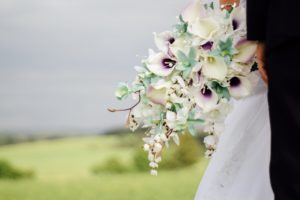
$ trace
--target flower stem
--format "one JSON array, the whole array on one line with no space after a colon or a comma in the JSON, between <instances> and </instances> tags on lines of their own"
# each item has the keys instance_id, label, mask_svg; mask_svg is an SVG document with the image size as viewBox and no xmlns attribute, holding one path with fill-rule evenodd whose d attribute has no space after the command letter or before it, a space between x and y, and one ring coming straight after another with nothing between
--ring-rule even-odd
<instances>
[{"instance_id":1,"label":"flower stem","mask_svg":"<svg viewBox=\"0 0 300 200\"><path fill-rule=\"evenodd\" d=\"M110 112L115 112L130 111L131 112L141 101L141 96L140 91L136 91L138 92L134 92L139 94L139 99L137 103L130 107L129 108L121 109L108 108L107 110Z\"/></svg>"}]
</instances>

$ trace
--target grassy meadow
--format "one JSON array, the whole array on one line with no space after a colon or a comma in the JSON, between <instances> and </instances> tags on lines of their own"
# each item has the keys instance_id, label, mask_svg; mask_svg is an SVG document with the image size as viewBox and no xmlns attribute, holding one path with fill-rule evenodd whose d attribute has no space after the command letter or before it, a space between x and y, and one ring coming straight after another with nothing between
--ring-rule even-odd
<instances>
[{"instance_id":1,"label":"grassy meadow","mask_svg":"<svg viewBox=\"0 0 300 200\"><path fill-rule=\"evenodd\" d=\"M8 161L15 166L24 169L32 169L36 175L31 179L12 180L0 179L0 200L192 200L194 196L203 173L208 163L206 159L201 159L195 164L188 167L175 170L159 170L157 177L152 176L147 172L129 172L120 174L108 173L104 173L96 175L91 172L91 168L95 165L103 162L112 156L120 158L126 164L130 165L132 155L137 147L129 144L122 145L121 140L128 141L127 137L113 136L97 136L77 137L54 140L45 140L34 142L2 146L0 148L0 158Z\"/></svg>"}]
</instances>

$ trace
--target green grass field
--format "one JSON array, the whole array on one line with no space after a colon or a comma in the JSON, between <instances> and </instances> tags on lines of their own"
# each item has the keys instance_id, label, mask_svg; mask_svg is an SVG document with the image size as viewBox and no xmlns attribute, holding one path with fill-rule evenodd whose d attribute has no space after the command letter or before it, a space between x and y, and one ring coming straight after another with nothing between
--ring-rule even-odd
<instances>
[{"instance_id":1,"label":"green grass field","mask_svg":"<svg viewBox=\"0 0 300 200\"><path fill-rule=\"evenodd\" d=\"M195 165L179 170L159 171L159 177L153 177L149 173L133 172L122 174L106 174L94 175L89 171L93 165L103 162L111 156L117 156L125 162L129 162L132 154L136 148L128 146L119 146L119 138L116 136L90 136L88 137L79 137L48 141L42 141L31 143L25 143L0 147L0 159L6 159L15 166L25 169L33 169L35 173L35 178L26 180L0 180L0 200L192 200L194 196L203 173L208 163L206 159L201 159L201 161Z\"/></svg>"}]
</instances>

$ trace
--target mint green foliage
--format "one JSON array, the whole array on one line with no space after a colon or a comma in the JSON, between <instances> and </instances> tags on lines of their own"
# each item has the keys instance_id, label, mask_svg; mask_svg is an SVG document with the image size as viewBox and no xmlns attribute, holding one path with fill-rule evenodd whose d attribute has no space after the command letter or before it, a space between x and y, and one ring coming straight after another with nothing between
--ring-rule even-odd
<instances>
[{"instance_id":1,"label":"mint green foliage","mask_svg":"<svg viewBox=\"0 0 300 200\"><path fill-rule=\"evenodd\" d=\"M204 4L204 7L207 11L210 7L211 10L214 10L215 6L214 7L214 2L212 2L208 4Z\"/></svg>"},{"instance_id":2,"label":"mint green foliage","mask_svg":"<svg viewBox=\"0 0 300 200\"><path fill-rule=\"evenodd\" d=\"M179 37L187 33L188 23L183 20L182 15L180 15L179 18L180 22L174 26L175 30L174 31L177 35Z\"/></svg>"},{"instance_id":3,"label":"mint green foliage","mask_svg":"<svg viewBox=\"0 0 300 200\"><path fill-rule=\"evenodd\" d=\"M191 72L193 68L197 63L196 58L196 50L195 48L191 48L188 54L189 55L185 55L185 53L179 50L177 54L177 56L179 63L177 67L177 71L178 70L183 72L183 76L184 78L188 78L189 77Z\"/></svg>"},{"instance_id":4,"label":"mint green foliage","mask_svg":"<svg viewBox=\"0 0 300 200\"><path fill-rule=\"evenodd\" d=\"M138 83L138 84L133 85L131 91L134 93L145 89L143 84L142 83Z\"/></svg>"},{"instance_id":5,"label":"mint green foliage","mask_svg":"<svg viewBox=\"0 0 300 200\"><path fill-rule=\"evenodd\" d=\"M202 119L197 119L195 118L195 114L196 112L194 108L189 114L189 116L187 122L187 126L188 130L193 136L197 136L198 132L196 126L196 125L200 123L200 124L206 122Z\"/></svg>"},{"instance_id":6,"label":"mint green foliage","mask_svg":"<svg viewBox=\"0 0 300 200\"><path fill-rule=\"evenodd\" d=\"M171 110L173 112L178 112L181 108L182 110L182 105L178 103L172 103Z\"/></svg>"},{"instance_id":7,"label":"mint green foliage","mask_svg":"<svg viewBox=\"0 0 300 200\"><path fill-rule=\"evenodd\" d=\"M228 39L224 41L220 41L218 45L217 49L213 50L211 54L215 56L217 56L224 57L226 64L229 65L231 63L232 59L232 58L237 52L237 51L233 46L233 39L231 38L226 38Z\"/></svg>"},{"instance_id":8,"label":"mint green foliage","mask_svg":"<svg viewBox=\"0 0 300 200\"><path fill-rule=\"evenodd\" d=\"M122 82L120 83L119 83L116 91L115 92L115 96L118 98L116 99L122 100L126 99L129 95L131 92L131 91L127 83Z\"/></svg>"},{"instance_id":9,"label":"mint green foliage","mask_svg":"<svg viewBox=\"0 0 300 200\"><path fill-rule=\"evenodd\" d=\"M227 87L223 87L221 84L216 81L212 81L209 83L209 87L217 93L220 98L227 98L225 99L230 100L230 94Z\"/></svg>"}]
</instances>

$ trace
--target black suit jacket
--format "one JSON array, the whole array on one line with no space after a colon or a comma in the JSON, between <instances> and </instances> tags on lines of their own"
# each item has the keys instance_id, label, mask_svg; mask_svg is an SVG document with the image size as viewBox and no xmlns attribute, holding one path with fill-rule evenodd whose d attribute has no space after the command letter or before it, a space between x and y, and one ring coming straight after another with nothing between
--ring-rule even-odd
<instances>
[{"instance_id":1,"label":"black suit jacket","mask_svg":"<svg viewBox=\"0 0 300 200\"><path fill-rule=\"evenodd\" d=\"M267 45L267 50L274 48L293 38L300 38L300 0L247 0L247 24L248 34L247 36L249 40L254 40L265 41Z\"/></svg>"}]
</instances>

